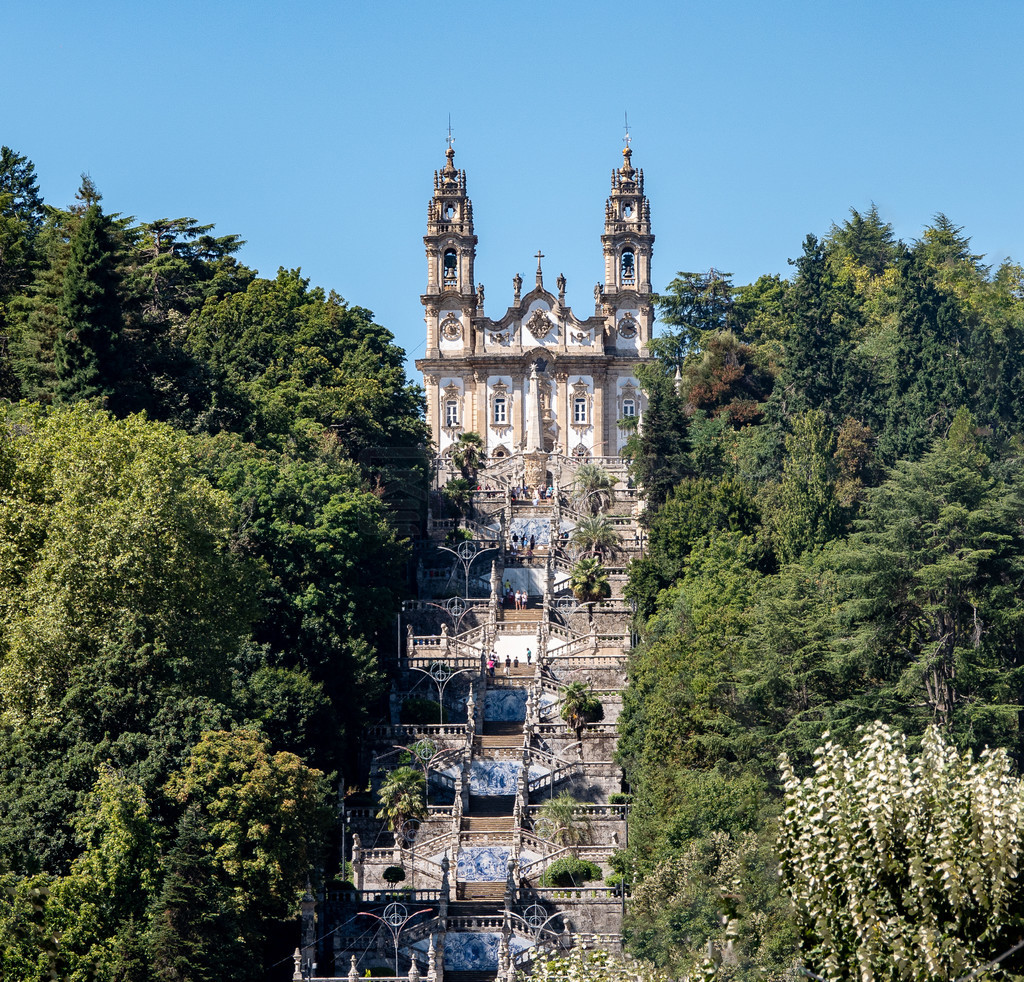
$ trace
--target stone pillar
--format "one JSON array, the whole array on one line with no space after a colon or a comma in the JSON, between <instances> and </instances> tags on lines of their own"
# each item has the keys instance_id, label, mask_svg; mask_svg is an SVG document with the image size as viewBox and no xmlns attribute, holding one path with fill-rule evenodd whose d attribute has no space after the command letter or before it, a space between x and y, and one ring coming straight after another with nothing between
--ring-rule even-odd
<instances>
[{"instance_id":1,"label":"stone pillar","mask_svg":"<svg viewBox=\"0 0 1024 982\"><path fill-rule=\"evenodd\" d=\"M364 887L364 870L361 852L361 840L358 833L353 833L352 842L352 863L355 880L355 886L358 891L362 891Z\"/></svg>"},{"instance_id":2,"label":"stone pillar","mask_svg":"<svg viewBox=\"0 0 1024 982\"><path fill-rule=\"evenodd\" d=\"M486 374L482 372L475 372L474 379L476 386L474 404L474 429L482 437L484 444L484 452L488 453L488 432L487 393Z\"/></svg>"},{"instance_id":3,"label":"stone pillar","mask_svg":"<svg viewBox=\"0 0 1024 982\"><path fill-rule=\"evenodd\" d=\"M604 373L600 375L594 374L594 444L593 453L595 457L604 456L606 452L606 424L604 406L604 387L607 377Z\"/></svg>"},{"instance_id":4,"label":"stone pillar","mask_svg":"<svg viewBox=\"0 0 1024 982\"><path fill-rule=\"evenodd\" d=\"M313 961L316 946L316 901L312 894L311 885L307 882L307 888L300 904L301 941L305 961Z\"/></svg>"},{"instance_id":5,"label":"stone pillar","mask_svg":"<svg viewBox=\"0 0 1024 982\"><path fill-rule=\"evenodd\" d=\"M446 926L446 919L448 915L448 907L450 900L450 883L449 876L450 864L447 851L443 855L440 865L442 872L439 905L439 921L443 930Z\"/></svg>"},{"instance_id":6,"label":"stone pillar","mask_svg":"<svg viewBox=\"0 0 1024 982\"><path fill-rule=\"evenodd\" d=\"M436 982L437 976L437 963L435 943L434 939L435 937L434 933L431 933L427 957L428 963L427 978L428 982Z\"/></svg>"}]
</instances>

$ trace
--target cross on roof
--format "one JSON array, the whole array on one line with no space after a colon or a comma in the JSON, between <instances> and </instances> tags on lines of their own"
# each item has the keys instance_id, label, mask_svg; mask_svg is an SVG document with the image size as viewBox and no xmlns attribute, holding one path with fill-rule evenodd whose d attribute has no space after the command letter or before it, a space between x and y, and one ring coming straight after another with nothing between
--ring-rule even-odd
<instances>
[{"instance_id":1,"label":"cross on roof","mask_svg":"<svg viewBox=\"0 0 1024 982\"><path fill-rule=\"evenodd\" d=\"M629 147L631 142L631 138L629 129L628 118L628 113L624 113L625 133L624 138L624 142L627 147Z\"/></svg>"},{"instance_id":2,"label":"cross on roof","mask_svg":"<svg viewBox=\"0 0 1024 982\"><path fill-rule=\"evenodd\" d=\"M535 255L538 260L538 272L541 268L541 259L544 258L544 254L539 250Z\"/></svg>"},{"instance_id":3,"label":"cross on roof","mask_svg":"<svg viewBox=\"0 0 1024 982\"><path fill-rule=\"evenodd\" d=\"M448 149L452 149L454 142L454 138L452 134L451 118L449 113L448 123L447 142Z\"/></svg>"}]
</instances>

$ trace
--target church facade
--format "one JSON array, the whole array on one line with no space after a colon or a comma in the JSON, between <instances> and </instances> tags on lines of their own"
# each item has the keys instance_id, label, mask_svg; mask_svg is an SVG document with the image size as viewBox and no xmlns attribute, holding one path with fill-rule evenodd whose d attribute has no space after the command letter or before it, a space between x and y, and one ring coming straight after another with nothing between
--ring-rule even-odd
<instances>
[{"instance_id":1,"label":"church facade","mask_svg":"<svg viewBox=\"0 0 1024 982\"><path fill-rule=\"evenodd\" d=\"M436 451L444 456L466 431L480 434L487 456L500 458L519 453L549 452L584 459L618 456L628 434L617 424L620 419L637 416L644 410L644 399L634 367L648 358L654 316L651 281L653 238L642 170L633 168L627 142L621 167L613 170L602 235L603 281L594 288L594 313L581 319L565 302L565 277L558 276L554 294L544 286L540 251L533 288L524 293L521 275L513 277L512 303L497 319L484 315L484 285L475 283L474 268L477 241L465 173L454 166L454 150L449 144L445 167L434 175L434 193L429 202L426 236L427 287L423 297L427 338L425 357L415 361L424 378L428 419Z\"/></svg>"}]
</instances>

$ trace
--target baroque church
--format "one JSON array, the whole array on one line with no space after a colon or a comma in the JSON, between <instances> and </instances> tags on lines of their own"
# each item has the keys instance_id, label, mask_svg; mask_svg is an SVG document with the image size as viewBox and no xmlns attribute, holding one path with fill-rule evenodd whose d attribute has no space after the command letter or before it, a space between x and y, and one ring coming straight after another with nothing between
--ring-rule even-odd
<instances>
[{"instance_id":1,"label":"baroque church","mask_svg":"<svg viewBox=\"0 0 1024 982\"><path fill-rule=\"evenodd\" d=\"M423 297L427 336L426 355L415 363L424 376L428 419L435 447L443 457L466 431L480 434L486 455L496 459L516 454L555 453L581 460L618 456L628 436L617 421L642 414L645 399L634 373L637 362L647 361L654 317L651 280L653 238L642 170L633 167L627 138L621 167L613 169L601 240L604 263L603 281L594 287L594 314L581 318L566 304L564 276L556 279L556 294L544 287L540 251L534 287L524 294L522 276L514 275L512 303L498 319L484 315L484 285L475 283L474 268L477 241L465 172L454 167L454 150L449 143L445 167L434 175L434 191L429 203L426 235L427 287Z\"/></svg>"}]
</instances>

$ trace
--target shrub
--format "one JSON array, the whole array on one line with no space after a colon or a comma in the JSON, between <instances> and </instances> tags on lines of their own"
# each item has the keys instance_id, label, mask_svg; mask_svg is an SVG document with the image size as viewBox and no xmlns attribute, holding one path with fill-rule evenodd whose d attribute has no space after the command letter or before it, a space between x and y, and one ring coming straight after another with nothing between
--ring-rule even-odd
<instances>
[{"instance_id":1,"label":"shrub","mask_svg":"<svg viewBox=\"0 0 1024 982\"><path fill-rule=\"evenodd\" d=\"M540 884L544 886L565 887L578 887L589 881L601 878L602 874L600 867L593 863L570 856L564 856L551 864L544 872L540 879Z\"/></svg>"},{"instance_id":2,"label":"shrub","mask_svg":"<svg viewBox=\"0 0 1024 982\"><path fill-rule=\"evenodd\" d=\"M615 805L626 804L631 804L633 796L628 793L616 792L618 793L613 793L608 797L609 804Z\"/></svg>"},{"instance_id":3,"label":"shrub","mask_svg":"<svg viewBox=\"0 0 1024 982\"><path fill-rule=\"evenodd\" d=\"M404 700L401 710L401 720L404 724L415 725L426 725L446 722L447 715L443 708L435 701L419 697L410 697Z\"/></svg>"},{"instance_id":4,"label":"shrub","mask_svg":"<svg viewBox=\"0 0 1024 982\"><path fill-rule=\"evenodd\" d=\"M403 867L394 865L388 867L384 870L382 875L384 880L392 886L405 880L406 874Z\"/></svg>"}]
</instances>

